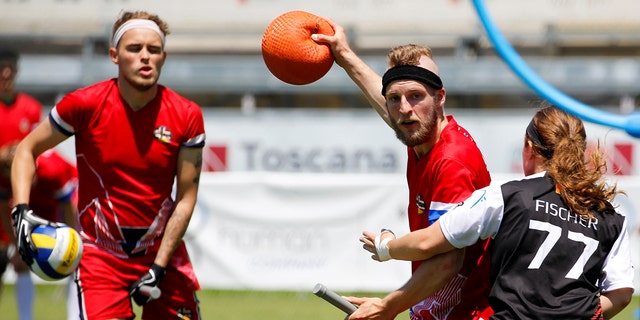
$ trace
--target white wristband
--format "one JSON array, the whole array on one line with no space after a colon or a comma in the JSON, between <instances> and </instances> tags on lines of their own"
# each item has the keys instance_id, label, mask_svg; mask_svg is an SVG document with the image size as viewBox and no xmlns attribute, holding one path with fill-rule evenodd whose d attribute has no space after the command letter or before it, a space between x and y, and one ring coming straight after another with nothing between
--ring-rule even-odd
<instances>
[{"instance_id":1,"label":"white wristband","mask_svg":"<svg viewBox=\"0 0 640 320\"><path fill-rule=\"evenodd\" d=\"M381 234L376 236L375 241L376 252L378 257L380 261L387 261L391 259L393 259L392 258L389 251L388 244L392 239L393 238L386 238L382 240L381 239Z\"/></svg>"}]
</instances>

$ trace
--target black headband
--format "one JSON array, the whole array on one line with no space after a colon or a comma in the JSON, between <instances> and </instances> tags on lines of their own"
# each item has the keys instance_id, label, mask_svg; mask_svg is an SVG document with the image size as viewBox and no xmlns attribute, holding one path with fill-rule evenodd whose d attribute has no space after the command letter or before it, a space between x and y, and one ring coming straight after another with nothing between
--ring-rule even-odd
<instances>
[{"instance_id":1,"label":"black headband","mask_svg":"<svg viewBox=\"0 0 640 320\"><path fill-rule=\"evenodd\" d=\"M418 81L434 88L438 90L443 88L443 83L439 76L434 73L433 72L422 67L411 65L400 65L391 68L384 73L382 80L383 87L382 90L382 95L385 96L388 85L393 81L406 79Z\"/></svg>"},{"instance_id":2,"label":"black headband","mask_svg":"<svg viewBox=\"0 0 640 320\"><path fill-rule=\"evenodd\" d=\"M553 151L542 138L535 124L533 119L532 119L526 129L526 134L529 139L535 144L543 148L542 156L549 160L553 155Z\"/></svg>"}]
</instances>

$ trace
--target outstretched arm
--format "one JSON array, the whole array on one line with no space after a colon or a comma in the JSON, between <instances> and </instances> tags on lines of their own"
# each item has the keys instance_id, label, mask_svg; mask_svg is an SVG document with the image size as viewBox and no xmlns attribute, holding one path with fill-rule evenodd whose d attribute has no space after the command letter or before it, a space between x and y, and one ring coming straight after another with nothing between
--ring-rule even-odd
<instances>
[{"instance_id":1,"label":"outstretched arm","mask_svg":"<svg viewBox=\"0 0 640 320\"><path fill-rule=\"evenodd\" d=\"M312 35L312 39L319 43L324 43L329 45L337 64L343 68L349 76L358 86L365 95L370 104L388 125L389 122L385 99L382 95L382 77L372 69L360 58L355 53L350 47L348 41L344 28L329 18L323 17L333 28L335 32L333 36L318 34Z\"/></svg>"},{"instance_id":2,"label":"outstretched arm","mask_svg":"<svg viewBox=\"0 0 640 320\"><path fill-rule=\"evenodd\" d=\"M414 231L398 239L380 241L376 245L375 240L376 234L364 231L360 241L364 243L363 248L374 254L373 258L382 261L390 259L420 261L428 259L436 255L472 245L479 240L495 236L499 229L502 219L504 205L500 185L495 185L477 190L459 206L451 210L427 228ZM391 237L385 233L383 238Z\"/></svg>"},{"instance_id":3,"label":"outstretched arm","mask_svg":"<svg viewBox=\"0 0 640 320\"><path fill-rule=\"evenodd\" d=\"M455 248L452 244L448 242L443 233L440 226L440 219L427 228L421 229L410 233L396 240L389 242L388 246L391 257L395 259L416 261L428 259L436 255L454 250Z\"/></svg>"},{"instance_id":4,"label":"outstretched arm","mask_svg":"<svg viewBox=\"0 0 640 320\"><path fill-rule=\"evenodd\" d=\"M360 240L363 244L363 248L373 254L372 259L380 261L385 261L391 259L414 261L426 260L439 254L445 253L456 249L452 244L447 241L440 226L440 219L432 225L426 228L411 232L400 238L386 242L382 241L376 245L375 240L377 235L366 230ZM390 237L384 235L383 239Z\"/></svg>"}]
</instances>

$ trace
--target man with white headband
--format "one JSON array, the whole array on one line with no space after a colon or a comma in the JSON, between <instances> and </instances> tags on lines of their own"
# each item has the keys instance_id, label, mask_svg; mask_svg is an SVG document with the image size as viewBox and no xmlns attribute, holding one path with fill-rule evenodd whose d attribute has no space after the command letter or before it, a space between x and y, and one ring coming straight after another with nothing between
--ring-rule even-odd
<instances>
[{"instance_id":1,"label":"man with white headband","mask_svg":"<svg viewBox=\"0 0 640 320\"><path fill-rule=\"evenodd\" d=\"M431 225L478 189L490 184L490 177L481 153L471 135L450 116L444 113L446 92L429 48L412 45L401 46L391 49L388 55L389 68L382 77L363 62L349 47L344 28L327 18L336 33L332 36L317 34L311 36L316 42L329 44L336 61L362 90L373 107L408 148L407 180L409 191L408 217L410 230L420 230ZM487 319L493 313L488 303L489 287L489 260L486 253L488 241L482 241L472 247L449 252L424 261L412 261L412 276L404 286L382 298L369 298L347 297L348 301L360 307L347 319L394 319L400 313L408 309L411 320L476 319ZM390 234L387 229L382 234Z\"/></svg>"},{"instance_id":2,"label":"man with white headband","mask_svg":"<svg viewBox=\"0 0 640 320\"><path fill-rule=\"evenodd\" d=\"M195 291L199 288L183 239L196 203L203 147L205 143L204 123L200 106L157 83L166 57L164 49L165 37L169 32L167 25L158 16L142 11L123 13L113 26L112 46L109 50L110 59L118 66L118 76L68 94L52 110L47 121L43 122L18 145L12 169L12 182L15 207L12 212L15 225L29 223L25 216L39 214L29 209L29 188L34 170L34 160L42 152L74 135L78 170L78 225L84 244L84 253L75 275L79 302L78 309L82 319L134 319L131 301L143 306L142 319L200 319ZM18 237L26 238L35 225L19 229ZM176 180L175 199L171 195Z\"/></svg>"}]
</instances>

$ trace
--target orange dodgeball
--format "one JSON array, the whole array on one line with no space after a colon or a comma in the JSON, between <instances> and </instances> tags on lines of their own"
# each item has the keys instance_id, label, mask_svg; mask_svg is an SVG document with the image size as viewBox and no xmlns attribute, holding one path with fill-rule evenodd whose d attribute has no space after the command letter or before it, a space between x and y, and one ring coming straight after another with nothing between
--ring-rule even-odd
<instances>
[{"instance_id":1,"label":"orange dodgeball","mask_svg":"<svg viewBox=\"0 0 640 320\"><path fill-rule=\"evenodd\" d=\"M262 43L262 56L267 67L272 74L283 82L295 85L304 85L317 81L327 73L334 63L334 59L329 46L324 44L320 44L311 39L311 34L320 34L333 35L334 31L327 21L320 17L304 11L290 11L279 16L271 22L264 32Z\"/></svg>"}]
</instances>

